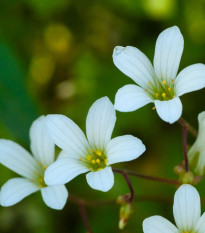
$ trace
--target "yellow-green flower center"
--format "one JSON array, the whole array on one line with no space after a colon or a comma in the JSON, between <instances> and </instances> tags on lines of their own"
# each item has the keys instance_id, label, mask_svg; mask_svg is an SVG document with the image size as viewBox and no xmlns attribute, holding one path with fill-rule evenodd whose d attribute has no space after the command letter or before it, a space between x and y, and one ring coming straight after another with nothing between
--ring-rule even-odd
<instances>
[{"instance_id":1,"label":"yellow-green flower center","mask_svg":"<svg viewBox=\"0 0 205 233\"><path fill-rule=\"evenodd\" d=\"M174 98L175 96L174 80L172 80L169 84L164 80L161 82L160 83L157 79L154 84L150 80L147 87L145 90L153 99L162 101L166 100L170 100Z\"/></svg>"},{"instance_id":2,"label":"yellow-green flower center","mask_svg":"<svg viewBox=\"0 0 205 233\"><path fill-rule=\"evenodd\" d=\"M103 151L99 150L95 150L95 152L92 148L85 158L79 160L82 161L86 166L87 167L88 167L90 171L99 171L106 167L107 161L107 157L104 153Z\"/></svg>"},{"instance_id":3,"label":"yellow-green flower center","mask_svg":"<svg viewBox=\"0 0 205 233\"><path fill-rule=\"evenodd\" d=\"M41 162L38 162L38 168L35 172L34 170L34 174L33 179L29 180L34 183L40 188L47 187L47 186L44 180L44 175L45 171L47 168L47 166L42 164Z\"/></svg>"}]
</instances>

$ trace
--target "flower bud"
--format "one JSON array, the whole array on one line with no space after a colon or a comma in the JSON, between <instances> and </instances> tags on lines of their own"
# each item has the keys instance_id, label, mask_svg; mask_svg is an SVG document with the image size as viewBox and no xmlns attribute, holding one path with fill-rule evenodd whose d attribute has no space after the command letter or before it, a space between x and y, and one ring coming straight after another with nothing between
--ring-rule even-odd
<instances>
[{"instance_id":1,"label":"flower bud","mask_svg":"<svg viewBox=\"0 0 205 233\"><path fill-rule=\"evenodd\" d=\"M199 127L197 139L196 140L188 152L188 154L189 162L194 171L197 175L205 175L205 110L198 115L198 117Z\"/></svg>"},{"instance_id":2,"label":"flower bud","mask_svg":"<svg viewBox=\"0 0 205 233\"><path fill-rule=\"evenodd\" d=\"M130 217L133 213L134 211L133 207L131 203L126 203L128 204L123 204L120 209L120 216L119 227L122 231L123 230L127 223Z\"/></svg>"}]
</instances>

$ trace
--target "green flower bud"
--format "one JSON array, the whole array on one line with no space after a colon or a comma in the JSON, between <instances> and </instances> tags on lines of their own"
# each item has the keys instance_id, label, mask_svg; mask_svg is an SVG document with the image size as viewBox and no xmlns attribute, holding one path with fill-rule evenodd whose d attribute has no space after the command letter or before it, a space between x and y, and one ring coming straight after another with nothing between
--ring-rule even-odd
<instances>
[{"instance_id":1,"label":"green flower bud","mask_svg":"<svg viewBox=\"0 0 205 233\"><path fill-rule=\"evenodd\" d=\"M132 214L133 214L134 210L132 205L131 203L127 203L127 204L122 205L120 209L120 216L119 227L122 231L123 230Z\"/></svg>"},{"instance_id":2,"label":"green flower bud","mask_svg":"<svg viewBox=\"0 0 205 233\"><path fill-rule=\"evenodd\" d=\"M189 163L193 169L194 172L198 175L205 175L205 110L198 115L198 117L199 127L197 139L196 140L188 152Z\"/></svg>"}]
</instances>

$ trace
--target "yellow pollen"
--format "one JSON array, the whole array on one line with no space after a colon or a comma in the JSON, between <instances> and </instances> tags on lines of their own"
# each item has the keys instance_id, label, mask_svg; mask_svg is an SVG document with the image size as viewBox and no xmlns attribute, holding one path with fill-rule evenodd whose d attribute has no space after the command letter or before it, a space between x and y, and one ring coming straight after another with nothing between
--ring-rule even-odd
<instances>
[{"instance_id":1,"label":"yellow pollen","mask_svg":"<svg viewBox=\"0 0 205 233\"><path fill-rule=\"evenodd\" d=\"M102 169L102 168L98 168L97 171L103 170Z\"/></svg>"},{"instance_id":2,"label":"yellow pollen","mask_svg":"<svg viewBox=\"0 0 205 233\"><path fill-rule=\"evenodd\" d=\"M145 89L146 93L148 90L149 89Z\"/></svg>"},{"instance_id":3,"label":"yellow pollen","mask_svg":"<svg viewBox=\"0 0 205 233\"><path fill-rule=\"evenodd\" d=\"M153 82L149 81L149 85L152 85L152 83Z\"/></svg>"},{"instance_id":4,"label":"yellow pollen","mask_svg":"<svg viewBox=\"0 0 205 233\"><path fill-rule=\"evenodd\" d=\"M172 92L171 91L171 88L169 86L168 91Z\"/></svg>"},{"instance_id":5,"label":"yellow pollen","mask_svg":"<svg viewBox=\"0 0 205 233\"><path fill-rule=\"evenodd\" d=\"M102 152L98 150L97 149L96 154L99 156L103 155L102 154Z\"/></svg>"},{"instance_id":6,"label":"yellow pollen","mask_svg":"<svg viewBox=\"0 0 205 233\"><path fill-rule=\"evenodd\" d=\"M94 160L90 161L94 164L97 162Z\"/></svg>"},{"instance_id":7,"label":"yellow pollen","mask_svg":"<svg viewBox=\"0 0 205 233\"><path fill-rule=\"evenodd\" d=\"M107 159L104 159L104 163L107 164Z\"/></svg>"},{"instance_id":8,"label":"yellow pollen","mask_svg":"<svg viewBox=\"0 0 205 233\"><path fill-rule=\"evenodd\" d=\"M96 159L96 163L100 164L98 163L100 163L100 159Z\"/></svg>"},{"instance_id":9,"label":"yellow pollen","mask_svg":"<svg viewBox=\"0 0 205 233\"><path fill-rule=\"evenodd\" d=\"M171 83L174 83L174 79L170 80L173 82Z\"/></svg>"},{"instance_id":10,"label":"yellow pollen","mask_svg":"<svg viewBox=\"0 0 205 233\"><path fill-rule=\"evenodd\" d=\"M45 165L42 167L45 169L47 169L47 166Z\"/></svg>"},{"instance_id":11,"label":"yellow pollen","mask_svg":"<svg viewBox=\"0 0 205 233\"><path fill-rule=\"evenodd\" d=\"M41 162L39 160L38 165L41 165Z\"/></svg>"},{"instance_id":12,"label":"yellow pollen","mask_svg":"<svg viewBox=\"0 0 205 233\"><path fill-rule=\"evenodd\" d=\"M94 150L93 149L90 150L93 154Z\"/></svg>"},{"instance_id":13,"label":"yellow pollen","mask_svg":"<svg viewBox=\"0 0 205 233\"><path fill-rule=\"evenodd\" d=\"M39 181L41 183L43 183L43 179L40 178Z\"/></svg>"},{"instance_id":14,"label":"yellow pollen","mask_svg":"<svg viewBox=\"0 0 205 233\"><path fill-rule=\"evenodd\" d=\"M166 97L166 93L162 93L162 97L165 98Z\"/></svg>"},{"instance_id":15,"label":"yellow pollen","mask_svg":"<svg viewBox=\"0 0 205 233\"><path fill-rule=\"evenodd\" d=\"M86 158L88 161L91 161L92 157L91 155L87 155Z\"/></svg>"},{"instance_id":16,"label":"yellow pollen","mask_svg":"<svg viewBox=\"0 0 205 233\"><path fill-rule=\"evenodd\" d=\"M43 185L40 184L39 187L42 188L43 188Z\"/></svg>"},{"instance_id":17,"label":"yellow pollen","mask_svg":"<svg viewBox=\"0 0 205 233\"><path fill-rule=\"evenodd\" d=\"M156 93L156 97L160 96L159 95L159 93Z\"/></svg>"},{"instance_id":18,"label":"yellow pollen","mask_svg":"<svg viewBox=\"0 0 205 233\"><path fill-rule=\"evenodd\" d=\"M156 109L155 105L153 108L152 106L152 110L155 110Z\"/></svg>"},{"instance_id":19,"label":"yellow pollen","mask_svg":"<svg viewBox=\"0 0 205 233\"><path fill-rule=\"evenodd\" d=\"M165 86L166 82L164 79L162 82Z\"/></svg>"}]
</instances>

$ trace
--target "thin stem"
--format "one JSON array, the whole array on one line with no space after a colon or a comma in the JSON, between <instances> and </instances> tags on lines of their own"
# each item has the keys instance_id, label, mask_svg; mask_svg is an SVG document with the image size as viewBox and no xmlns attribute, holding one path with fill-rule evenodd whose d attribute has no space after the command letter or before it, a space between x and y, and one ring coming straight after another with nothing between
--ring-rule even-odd
<instances>
[{"instance_id":1,"label":"thin stem","mask_svg":"<svg viewBox=\"0 0 205 233\"><path fill-rule=\"evenodd\" d=\"M86 228L88 232L89 233L93 233L90 227L87 216L84 204L82 203L80 203L79 206L79 210L83 221Z\"/></svg>"},{"instance_id":2,"label":"thin stem","mask_svg":"<svg viewBox=\"0 0 205 233\"><path fill-rule=\"evenodd\" d=\"M132 186L129 178L126 172L123 172L122 175L123 175L128 186L130 190L130 196L129 201L132 202L133 200L134 194L134 190Z\"/></svg>"},{"instance_id":3,"label":"thin stem","mask_svg":"<svg viewBox=\"0 0 205 233\"><path fill-rule=\"evenodd\" d=\"M189 172L189 165L188 161L187 148L187 128L185 125L183 128L183 146L184 156L185 166L186 172Z\"/></svg>"},{"instance_id":4,"label":"thin stem","mask_svg":"<svg viewBox=\"0 0 205 233\"><path fill-rule=\"evenodd\" d=\"M138 177L144 179L160 182L170 184L179 185L182 183L177 180L170 179L157 177L153 176L146 175L138 173L124 169L122 169L112 168L113 172L123 174L125 173L132 176Z\"/></svg>"},{"instance_id":5,"label":"thin stem","mask_svg":"<svg viewBox=\"0 0 205 233\"><path fill-rule=\"evenodd\" d=\"M180 117L178 121L180 125L181 123L182 127L186 127L189 132L195 137L197 137L198 133L196 129L185 120L181 117Z\"/></svg>"}]
</instances>

